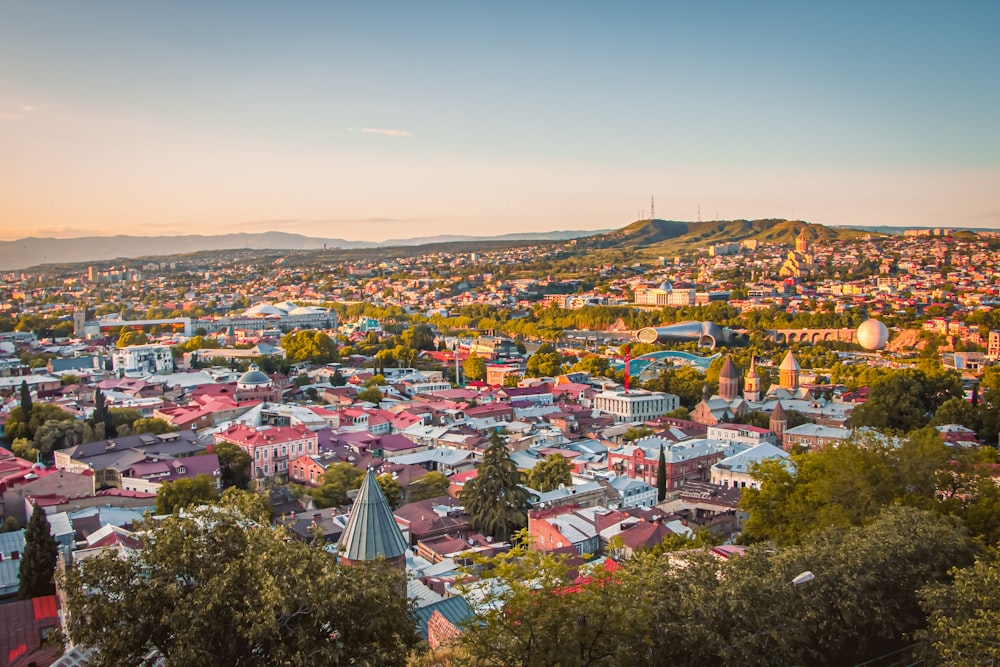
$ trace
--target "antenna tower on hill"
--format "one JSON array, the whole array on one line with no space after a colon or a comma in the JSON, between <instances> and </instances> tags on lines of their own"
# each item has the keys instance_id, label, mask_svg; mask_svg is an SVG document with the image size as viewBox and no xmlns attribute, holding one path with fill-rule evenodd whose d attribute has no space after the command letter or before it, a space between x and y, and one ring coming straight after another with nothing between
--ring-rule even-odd
<instances>
[{"instance_id":1,"label":"antenna tower on hill","mask_svg":"<svg viewBox=\"0 0 1000 667\"><path fill-rule=\"evenodd\" d=\"M651 221L655 219L655 200L653 196L651 196L650 222Z\"/></svg>"}]
</instances>

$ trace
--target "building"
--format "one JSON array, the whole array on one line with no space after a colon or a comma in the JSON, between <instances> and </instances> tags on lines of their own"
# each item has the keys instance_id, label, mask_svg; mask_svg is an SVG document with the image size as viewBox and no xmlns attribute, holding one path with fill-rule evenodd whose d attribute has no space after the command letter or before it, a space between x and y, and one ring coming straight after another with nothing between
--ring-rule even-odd
<instances>
[{"instance_id":1,"label":"building","mask_svg":"<svg viewBox=\"0 0 1000 667\"><path fill-rule=\"evenodd\" d=\"M808 449L816 449L824 447L830 444L840 444L848 441L852 434L852 430L848 428L840 428L809 423L800 425L784 431L782 438L783 447L786 451L796 447Z\"/></svg>"},{"instance_id":2,"label":"building","mask_svg":"<svg viewBox=\"0 0 1000 667\"><path fill-rule=\"evenodd\" d=\"M728 488L759 488L759 481L751 474L755 465L765 460L772 459L778 459L785 460L789 458L789 454L770 442L764 442L758 445L717 462L711 468L711 483Z\"/></svg>"},{"instance_id":3,"label":"building","mask_svg":"<svg viewBox=\"0 0 1000 667\"><path fill-rule=\"evenodd\" d=\"M615 417L615 422L632 422L649 420L679 408L679 398L675 395L662 392L652 392L644 390L635 390L627 392L610 390L597 393L592 399L591 408Z\"/></svg>"},{"instance_id":4,"label":"building","mask_svg":"<svg viewBox=\"0 0 1000 667\"><path fill-rule=\"evenodd\" d=\"M666 487L668 493L677 491L690 481L709 481L711 465L745 447L708 439L692 439L679 442L672 442L656 436L651 436L608 451L608 468L617 475L642 480L656 488L659 448L663 448L667 474Z\"/></svg>"},{"instance_id":5,"label":"building","mask_svg":"<svg viewBox=\"0 0 1000 667\"><path fill-rule=\"evenodd\" d=\"M353 505L339 544L339 555L342 562L348 564L384 558L395 566L401 568L405 567L405 556L408 550L407 541L397 523L390 506L377 482L373 469L369 467Z\"/></svg>"},{"instance_id":6,"label":"building","mask_svg":"<svg viewBox=\"0 0 1000 667\"><path fill-rule=\"evenodd\" d=\"M170 346L162 345L138 345L114 349L112 356L113 371L118 377L172 373L174 369L173 358Z\"/></svg>"},{"instance_id":7,"label":"building","mask_svg":"<svg viewBox=\"0 0 1000 667\"><path fill-rule=\"evenodd\" d=\"M288 474L290 462L304 455L318 455L318 435L304 426L275 427L255 428L238 424L214 435L215 443L228 442L235 444L248 453L253 461L253 478L267 479Z\"/></svg>"}]
</instances>

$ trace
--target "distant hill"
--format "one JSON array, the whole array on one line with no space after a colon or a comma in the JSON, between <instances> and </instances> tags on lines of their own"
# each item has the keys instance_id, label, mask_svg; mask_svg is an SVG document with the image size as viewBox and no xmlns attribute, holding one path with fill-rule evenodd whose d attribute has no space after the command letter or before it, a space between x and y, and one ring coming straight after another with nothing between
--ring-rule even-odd
<instances>
[{"instance_id":1,"label":"distant hill","mask_svg":"<svg viewBox=\"0 0 1000 667\"><path fill-rule=\"evenodd\" d=\"M675 252L681 249L703 247L714 244L755 239L761 242L792 245L804 228L809 241L859 238L869 233L867 231L778 219L684 222L654 219L637 221L621 229L577 240L577 247L592 249L613 249L654 252Z\"/></svg>"},{"instance_id":2,"label":"distant hill","mask_svg":"<svg viewBox=\"0 0 1000 667\"><path fill-rule=\"evenodd\" d=\"M30 237L13 241L0 241L0 271L16 270L44 264L64 264L186 254L204 251L215 251L237 249L274 250L362 249L395 246L415 246L436 243L512 240L538 241L543 240L567 240L593 234L595 231L563 230L564 231L511 233L493 237L463 236L439 236L389 240L381 243L315 238L285 232L240 233L217 235L190 235L146 237L126 235L61 239Z\"/></svg>"}]
</instances>

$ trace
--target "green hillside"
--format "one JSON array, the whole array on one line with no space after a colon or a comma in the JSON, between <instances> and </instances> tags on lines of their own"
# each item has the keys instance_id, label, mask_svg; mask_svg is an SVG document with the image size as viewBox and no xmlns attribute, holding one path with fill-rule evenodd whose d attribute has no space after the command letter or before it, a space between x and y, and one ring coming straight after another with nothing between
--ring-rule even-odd
<instances>
[{"instance_id":1,"label":"green hillside","mask_svg":"<svg viewBox=\"0 0 1000 667\"><path fill-rule=\"evenodd\" d=\"M657 220L637 221L619 230L576 240L577 247L596 250L613 249L639 251L644 254L661 253L670 253L703 247L714 244L755 239L760 242L792 246L804 228L809 241L852 240L872 233L859 230L831 227L803 222L774 219L691 222Z\"/></svg>"}]
</instances>

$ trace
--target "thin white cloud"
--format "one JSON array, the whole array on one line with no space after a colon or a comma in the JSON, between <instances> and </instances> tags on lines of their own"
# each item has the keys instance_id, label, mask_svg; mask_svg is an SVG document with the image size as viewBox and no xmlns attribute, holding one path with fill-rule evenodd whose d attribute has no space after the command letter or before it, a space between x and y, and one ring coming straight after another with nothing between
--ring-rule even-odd
<instances>
[{"instance_id":1,"label":"thin white cloud","mask_svg":"<svg viewBox=\"0 0 1000 667\"><path fill-rule=\"evenodd\" d=\"M361 128L363 133L369 133L400 137L406 137L413 136L411 132L403 130L393 129L365 128Z\"/></svg>"},{"instance_id":2,"label":"thin white cloud","mask_svg":"<svg viewBox=\"0 0 1000 667\"><path fill-rule=\"evenodd\" d=\"M22 111L26 112L30 112L35 110L36 109L32 106L24 106L23 108L22 106Z\"/></svg>"}]
</instances>

